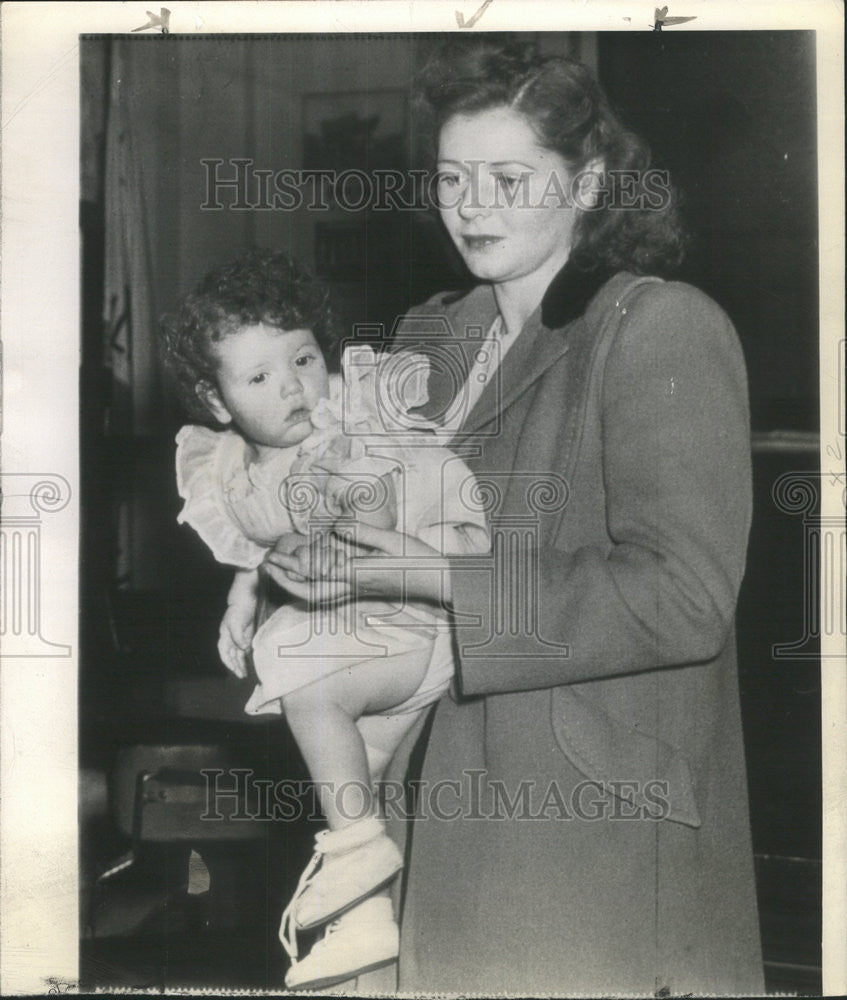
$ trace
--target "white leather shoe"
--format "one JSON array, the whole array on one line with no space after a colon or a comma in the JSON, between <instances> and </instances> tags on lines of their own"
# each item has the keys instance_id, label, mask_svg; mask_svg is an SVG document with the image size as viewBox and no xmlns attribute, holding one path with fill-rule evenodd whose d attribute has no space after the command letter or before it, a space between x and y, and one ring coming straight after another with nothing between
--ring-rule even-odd
<instances>
[{"instance_id":1,"label":"white leather shoe","mask_svg":"<svg viewBox=\"0 0 847 1000\"><path fill-rule=\"evenodd\" d=\"M339 831L323 831L316 836L314 857L302 875L296 891L283 915L280 931L280 938L290 937L289 922L298 930L308 930L330 921L389 883L404 865L398 846L386 835L383 822L375 817L367 817Z\"/></svg>"},{"instance_id":2,"label":"white leather shoe","mask_svg":"<svg viewBox=\"0 0 847 1000\"><path fill-rule=\"evenodd\" d=\"M310 953L300 961L294 960L285 978L285 986L291 990L322 989L389 964L396 960L399 952L399 931L394 917L390 898L386 896L368 898L328 924L323 937L315 943Z\"/></svg>"}]
</instances>

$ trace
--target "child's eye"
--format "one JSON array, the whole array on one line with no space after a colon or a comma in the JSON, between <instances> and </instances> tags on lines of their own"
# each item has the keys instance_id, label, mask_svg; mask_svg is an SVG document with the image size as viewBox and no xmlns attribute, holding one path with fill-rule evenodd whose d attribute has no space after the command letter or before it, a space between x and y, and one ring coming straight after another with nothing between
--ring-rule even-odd
<instances>
[{"instance_id":1,"label":"child's eye","mask_svg":"<svg viewBox=\"0 0 847 1000\"><path fill-rule=\"evenodd\" d=\"M308 354L298 356L295 360L295 364L299 367L303 367L307 366L315 360L314 355Z\"/></svg>"},{"instance_id":2,"label":"child's eye","mask_svg":"<svg viewBox=\"0 0 847 1000\"><path fill-rule=\"evenodd\" d=\"M264 383L267 379L267 373L258 373L251 377L248 384L255 385Z\"/></svg>"}]
</instances>

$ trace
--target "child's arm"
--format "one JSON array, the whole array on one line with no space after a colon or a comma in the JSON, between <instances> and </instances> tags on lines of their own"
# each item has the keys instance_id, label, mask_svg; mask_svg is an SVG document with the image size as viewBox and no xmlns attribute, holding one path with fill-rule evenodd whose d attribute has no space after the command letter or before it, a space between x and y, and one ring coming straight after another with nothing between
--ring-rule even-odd
<instances>
[{"instance_id":1,"label":"child's arm","mask_svg":"<svg viewBox=\"0 0 847 1000\"><path fill-rule=\"evenodd\" d=\"M239 678L245 678L247 674L246 658L250 647L255 629L255 618L257 606L258 580L258 570L237 570L227 598L227 609L221 622L218 645L218 651L225 666Z\"/></svg>"},{"instance_id":2,"label":"child's arm","mask_svg":"<svg viewBox=\"0 0 847 1000\"><path fill-rule=\"evenodd\" d=\"M379 477L379 485L370 497L371 490L367 490L364 496L357 497L356 474L349 475L342 472L329 477L325 490L327 504L330 510L339 512L343 518L353 518L357 521L371 526L393 531L397 526L397 493L394 474L389 472ZM365 486L367 481L361 481L359 485Z\"/></svg>"}]
</instances>

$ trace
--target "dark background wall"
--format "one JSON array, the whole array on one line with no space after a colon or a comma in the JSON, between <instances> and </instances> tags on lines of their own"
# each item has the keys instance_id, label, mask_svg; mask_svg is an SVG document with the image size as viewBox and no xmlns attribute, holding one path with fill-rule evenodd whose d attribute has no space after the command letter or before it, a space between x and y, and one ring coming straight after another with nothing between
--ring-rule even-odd
<instances>
[{"instance_id":1,"label":"dark background wall","mask_svg":"<svg viewBox=\"0 0 847 1000\"><path fill-rule=\"evenodd\" d=\"M664 32L634 36L610 35L599 38L599 74L613 103L622 108L633 128L650 139L658 155L682 188L685 215L696 238L683 274L717 299L731 315L743 342L750 379L754 429L790 428L814 431L818 426L817 317L818 313L817 166L814 32L669 34Z\"/></svg>"}]
</instances>

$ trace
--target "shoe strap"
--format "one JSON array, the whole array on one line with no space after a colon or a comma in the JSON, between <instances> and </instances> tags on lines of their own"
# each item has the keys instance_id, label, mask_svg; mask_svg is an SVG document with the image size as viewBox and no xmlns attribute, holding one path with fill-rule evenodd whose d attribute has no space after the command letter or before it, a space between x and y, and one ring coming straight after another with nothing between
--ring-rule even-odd
<instances>
[{"instance_id":1,"label":"shoe strap","mask_svg":"<svg viewBox=\"0 0 847 1000\"><path fill-rule=\"evenodd\" d=\"M297 903L314 879L315 872L322 859L322 852L318 844L316 852L301 875L296 889L291 899L285 908L282 915L279 933L279 938L292 964L296 963L298 956L298 950L296 934L296 925L294 921L294 915Z\"/></svg>"}]
</instances>

